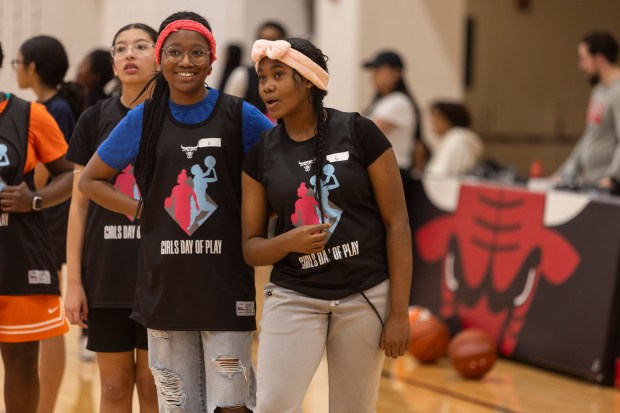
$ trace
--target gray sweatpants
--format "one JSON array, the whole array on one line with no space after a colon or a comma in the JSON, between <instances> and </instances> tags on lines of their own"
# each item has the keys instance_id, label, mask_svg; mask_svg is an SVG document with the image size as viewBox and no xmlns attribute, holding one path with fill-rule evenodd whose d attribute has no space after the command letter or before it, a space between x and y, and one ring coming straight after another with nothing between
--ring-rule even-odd
<instances>
[{"instance_id":1,"label":"gray sweatpants","mask_svg":"<svg viewBox=\"0 0 620 413\"><path fill-rule=\"evenodd\" d=\"M329 382L329 413L375 413L380 378L384 357L378 345L382 328L376 315L366 300L358 293L340 300L325 300L313 298L269 283L265 287L265 301L259 339L257 378L258 387L256 413L301 413L305 394L325 351L327 355ZM387 317L389 306L389 280L365 291L366 295L375 306L384 321Z\"/></svg>"}]
</instances>

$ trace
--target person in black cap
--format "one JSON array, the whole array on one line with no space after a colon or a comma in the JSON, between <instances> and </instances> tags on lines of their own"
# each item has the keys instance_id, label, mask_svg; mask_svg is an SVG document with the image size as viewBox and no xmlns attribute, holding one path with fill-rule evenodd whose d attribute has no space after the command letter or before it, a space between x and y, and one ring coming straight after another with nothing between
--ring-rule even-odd
<instances>
[{"instance_id":1,"label":"person in black cap","mask_svg":"<svg viewBox=\"0 0 620 413\"><path fill-rule=\"evenodd\" d=\"M362 67L372 70L372 78L376 92L374 98L364 114L373 121L387 137L393 147L401 173L410 218L412 215L409 203L410 199L410 190L411 172L413 168L422 170L426 161L429 157L429 153L422 140L420 110L414 97L407 87L403 76L404 64L402 58L396 52L387 50L380 52L371 60L365 62Z\"/></svg>"}]
</instances>

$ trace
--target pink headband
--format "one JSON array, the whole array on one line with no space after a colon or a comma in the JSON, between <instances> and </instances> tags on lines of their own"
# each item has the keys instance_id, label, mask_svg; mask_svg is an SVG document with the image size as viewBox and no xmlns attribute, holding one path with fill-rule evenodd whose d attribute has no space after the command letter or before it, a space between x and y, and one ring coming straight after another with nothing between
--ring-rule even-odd
<instances>
[{"instance_id":1,"label":"pink headband","mask_svg":"<svg viewBox=\"0 0 620 413\"><path fill-rule=\"evenodd\" d=\"M251 58L255 65L256 72L258 70L258 66L261 59L265 57L274 60L278 60L296 70L306 79L322 90L327 91L327 87L329 80L329 75L326 71L304 54L292 48L289 42L282 40L271 41L260 39L254 43L251 53Z\"/></svg>"},{"instance_id":2,"label":"pink headband","mask_svg":"<svg viewBox=\"0 0 620 413\"><path fill-rule=\"evenodd\" d=\"M188 30L197 32L207 39L210 49L210 62L213 63L216 59L216 42L211 32L204 25L192 20L178 20L169 24L161 33L158 37L155 47L155 55L157 64L160 64L161 60L161 50L165 41L169 35L180 30Z\"/></svg>"}]
</instances>

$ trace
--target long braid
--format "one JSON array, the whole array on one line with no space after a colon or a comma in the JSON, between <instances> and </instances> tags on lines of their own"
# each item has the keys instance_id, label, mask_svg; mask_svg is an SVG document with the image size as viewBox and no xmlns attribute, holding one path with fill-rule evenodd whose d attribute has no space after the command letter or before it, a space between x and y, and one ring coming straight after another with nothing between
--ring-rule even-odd
<instances>
[{"instance_id":1,"label":"long braid","mask_svg":"<svg viewBox=\"0 0 620 413\"><path fill-rule=\"evenodd\" d=\"M317 123L315 153L313 168L313 172L316 182L315 198L319 205L320 217L321 223L324 223L325 213L322 202L322 189L324 175L323 170L326 158L325 153L326 139L325 135L326 123L326 112L323 105L323 100L328 92L318 89L315 85L310 89L309 100L313 110L317 117ZM291 47L307 56L324 69L328 71L326 62L328 57L319 49L306 39L296 38L291 38L286 40L291 44ZM296 72L296 76L302 77Z\"/></svg>"},{"instance_id":2,"label":"long braid","mask_svg":"<svg viewBox=\"0 0 620 413\"><path fill-rule=\"evenodd\" d=\"M143 127L138 156L134 168L134 175L139 188L141 196L139 202L138 211L142 211L145 205L156 164L156 149L165 117L168 103L169 93L168 83L161 72L158 72L149 82L145 87L146 90L154 81L155 85L153 89L151 98L145 106Z\"/></svg>"},{"instance_id":3,"label":"long braid","mask_svg":"<svg viewBox=\"0 0 620 413\"><path fill-rule=\"evenodd\" d=\"M322 188L324 175L323 170L326 158L325 155L325 136L326 120L324 115L324 109L322 99L313 98L313 107L317 114L317 130L314 161L313 166L313 171L316 181L316 185L315 198L319 205L321 223L324 223L325 212L323 206Z\"/></svg>"},{"instance_id":4,"label":"long braid","mask_svg":"<svg viewBox=\"0 0 620 413\"><path fill-rule=\"evenodd\" d=\"M141 93L147 90L154 83L151 99L145 102L145 108L142 133L138 156L134 168L134 173L141 195L138 206L138 212L142 212L143 208L146 206L145 201L147 199L154 172L156 165L156 149L166 115L170 93L168 82L164 77L162 72L158 72L147 84ZM179 20L193 20L203 25L212 32L209 22L203 17L195 13L185 11L175 13L170 16L161 23L158 34L161 34L168 25L173 22Z\"/></svg>"}]
</instances>

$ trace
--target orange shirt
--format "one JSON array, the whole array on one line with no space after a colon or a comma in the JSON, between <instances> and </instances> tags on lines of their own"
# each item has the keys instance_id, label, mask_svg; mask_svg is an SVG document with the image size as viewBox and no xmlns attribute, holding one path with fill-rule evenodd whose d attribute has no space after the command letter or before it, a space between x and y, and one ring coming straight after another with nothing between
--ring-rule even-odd
<instances>
[{"instance_id":1,"label":"orange shirt","mask_svg":"<svg viewBox=\"0 0 620 413\"><path fill-rule=\"evenodd\" d=\"M61 131L53 117L49 113L43 104L31 102L30 121L28 136L27 156L24 170L25 174L32 170L39 162L48 163L56 160L64 156L67 150L68 146ZM4 99L0 104L0 113L7 107L8 100Z\"/></svg>"}]
</instances>

